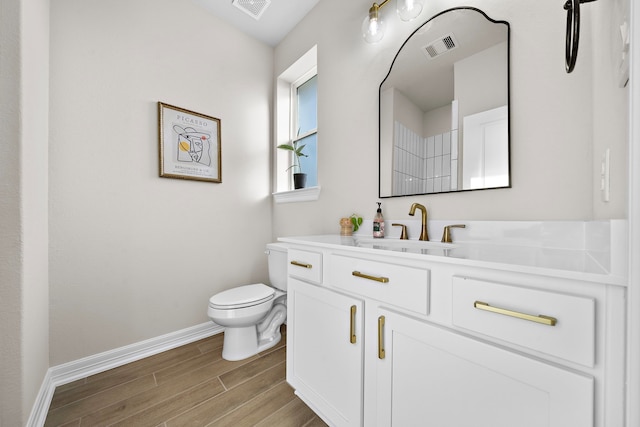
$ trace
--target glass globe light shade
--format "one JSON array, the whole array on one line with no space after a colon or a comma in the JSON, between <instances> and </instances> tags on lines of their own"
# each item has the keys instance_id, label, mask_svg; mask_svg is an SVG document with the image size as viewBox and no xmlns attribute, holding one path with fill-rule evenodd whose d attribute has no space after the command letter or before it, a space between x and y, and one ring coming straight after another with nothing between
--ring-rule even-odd
<instances>
[{"instance_id":1,"label":"glass globe light shade","mask_svg":"<svg viewBox=\"0 0 640 427\"><path fill-rule=\"evenodd\" d=\"M380 41L384 36L385 28L385 24L382 18L376 13L373 17L371 13L365 17L362 26L362 33L364 38L367 43L376 43Z\"/></svg>"},{"instance_id":2,"label":"glass globe light shade","mask_svg":"<svg viewBox=\"0 0 640 427\"><path fill-rule=\"evenodd\" d=\"M404 21L409 21L414 19L419 16L423 9L423 0L397 0L397 14L400 19Z\"/></svg>"}]
</instances>

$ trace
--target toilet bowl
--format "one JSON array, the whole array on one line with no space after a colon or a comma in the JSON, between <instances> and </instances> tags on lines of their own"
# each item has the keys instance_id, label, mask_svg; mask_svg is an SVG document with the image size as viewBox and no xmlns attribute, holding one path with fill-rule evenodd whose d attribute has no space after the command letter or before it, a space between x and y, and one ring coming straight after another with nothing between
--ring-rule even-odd
<instances>
[{"instance_id":1,"label":"toilet bowl","mask_svg":"<svg viewBox=\"0 0 640 427\"><path fill-rule=\"evenodd\" d=\"M215 324L225 327L222 356L226 360L233 361L245 359L274 346L281 340L280 327L286 319L287 253L286 245L278 243L272 243L267 245L269 277L271 286L261 283L245 285L226 290L214 295L209 299L208 316Z\"/></svg>"}]
</instances>

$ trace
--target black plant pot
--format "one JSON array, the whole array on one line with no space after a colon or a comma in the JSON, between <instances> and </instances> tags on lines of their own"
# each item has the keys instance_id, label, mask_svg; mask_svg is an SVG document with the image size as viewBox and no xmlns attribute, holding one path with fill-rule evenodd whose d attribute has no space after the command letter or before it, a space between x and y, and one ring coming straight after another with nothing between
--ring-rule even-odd
<instances>
[{"instance_id":1,"label":"black plant pot","mask_svg":"<svg viewBox=\"0 0 640 427\"><path fill-rule=\"evenodd\" d=\"M306 184L307 174L305 173L295 173L293 174L294 182L294 189L296 189L305 188Z\"/></svg>"}]
</instances>

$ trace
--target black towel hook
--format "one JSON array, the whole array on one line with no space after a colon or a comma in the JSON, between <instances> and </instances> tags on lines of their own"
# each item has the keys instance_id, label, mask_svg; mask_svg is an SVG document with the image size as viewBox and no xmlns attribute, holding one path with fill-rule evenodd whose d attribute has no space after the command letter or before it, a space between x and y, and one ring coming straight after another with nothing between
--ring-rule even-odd
<instances>
[{"instance_id":1,"label":"black towel hook","mask_svg":"<svg viewBox=\"0 0 640 427\"><path fill-rule=\"evenodd\" d=\"M567 0L564 5L564 9L567 13L566 41L565 50L565 67L567 73L571 73L575 66L578 51L580 28L580 4L594 1L596 0Z\"/></svg>"}]
</instances>

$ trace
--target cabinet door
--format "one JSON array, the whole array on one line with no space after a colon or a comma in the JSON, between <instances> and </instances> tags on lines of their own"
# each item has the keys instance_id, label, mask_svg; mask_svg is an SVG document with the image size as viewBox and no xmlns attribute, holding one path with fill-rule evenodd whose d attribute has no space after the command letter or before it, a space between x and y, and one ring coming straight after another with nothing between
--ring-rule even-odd
<instances>
[{"instance_id":1,"label":"cabinet door","mask_svg":"<svg viewBox=\"0 0 640 427\"><path fill-rule=\"evenodd\" d=\"M360 426L362 422L363 370L363 301L291 278L288 283L287 362L287 380L296 390L296 394L330 424L338 426Z\"/></svg>"},{"instance_id":2,"label":"cabinet door","mask_svg":"<svg viewBox=\"0 0 640 427\"><path fill-rule=\"evenodd\" d=\"M378 358L378 374L377 385L379 426L495 427L542 427L593 426L594 400L593 378L546 363L445 329L381 309L378 314L384 319L380 336L385 358Z\"/></svg>"}]
</instances>

